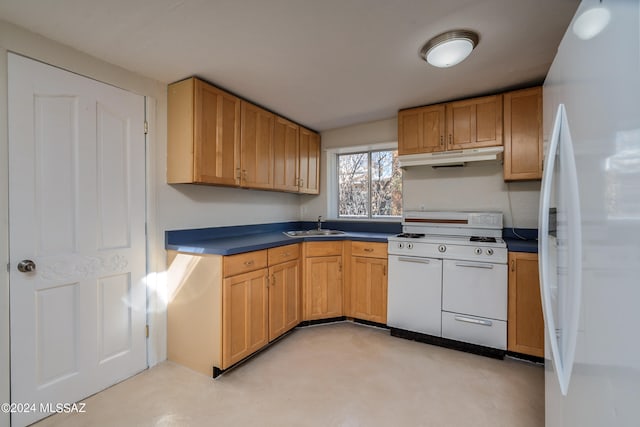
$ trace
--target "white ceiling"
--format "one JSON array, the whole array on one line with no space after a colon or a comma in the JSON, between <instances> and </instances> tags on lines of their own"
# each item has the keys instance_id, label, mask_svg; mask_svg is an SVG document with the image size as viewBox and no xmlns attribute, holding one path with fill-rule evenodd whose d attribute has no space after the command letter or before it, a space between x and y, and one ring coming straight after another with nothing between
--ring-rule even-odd
<instances>
[{"instance_id":1,"label":"white ceiling","mask_svg":"<svg viewBox=\"0 0 640 427\"><path fill-rule=\"evenodd\" d=\"M562 37L578 4L578 0L55 0L0 0L0 18L140 74L168 83L193 75L199 76L293 120L319 131L394 116L398 109L490 93L543 81ZM419 49L429 38L447 30L459 28L476 30L480 35L479 45L467 60L451 69L439 69L429 66L418 57Z\"/></svg>"}]
</instances>

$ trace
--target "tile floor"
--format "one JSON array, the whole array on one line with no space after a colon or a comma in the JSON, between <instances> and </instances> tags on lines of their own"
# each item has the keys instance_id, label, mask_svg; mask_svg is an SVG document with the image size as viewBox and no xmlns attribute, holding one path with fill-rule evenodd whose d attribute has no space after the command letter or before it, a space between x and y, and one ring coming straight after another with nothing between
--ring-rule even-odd
<instances>
[{"instance_id":1,"label":"tile floor","mask_svg":"<svg viewBox=\"0 0 640 427\"><path fill-rule=\"evenodd\" d=\"M165 362L87 399L85 414L59 414L41 421L37 426L277 426L462 426L523 427L544 426L544 374L543 367L508 359L501 361L393 337L385 330L345 322L299 329L240 367L215 380L170 362Z\"/></svg>"}]
</instances>

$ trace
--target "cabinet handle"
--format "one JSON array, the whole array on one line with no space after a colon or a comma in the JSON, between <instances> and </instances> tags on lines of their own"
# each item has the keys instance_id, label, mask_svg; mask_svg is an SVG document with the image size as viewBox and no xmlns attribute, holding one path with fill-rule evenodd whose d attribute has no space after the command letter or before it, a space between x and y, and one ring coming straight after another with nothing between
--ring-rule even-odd
<instances>
[{"instance_id":1,"label":"cabinet handle","mask_svg":"<svg viewBox=\"0 0 640 427\"><path fill-rule=\"evenodd\" d=\"M492 269L494 268L493 264L483 264L463 263L460 262L455 264L456 267L476 268L485 269Z\"/></svg>"},{"instance_id":2,"label":"cabinet handle","mask_svg":"<svg viewBox=\"0 0 640 427\"><path fill-rule=\"evenodd\" d=\"M340 261L338 264L339 270L337 271L342 272L342 264Z\"/></svg>"},{"instance_id":3,"label":"cabinet handle","mask_svg":"<svg viewBox=\"0 0 640 427\"><path fill-rule=\"evenodd\" d=\"M442 134L440 137L440 145L443 146L444 146L444 137Z\"/></svg>"},{"instance_id":4,"label":"cabinet handle","mask_svg":"<svg viewBox=\"0 0 640 427\"><path fill-rule=\"evenodd\" d=\"M403 262L409 262L425 264L430 264L430 263L429 259L415 258L410 258L400 257L399 256L398 261Z\"/></svg>"},{"instance_id":5,"label":"cabinet handle","mask_svg":"<svg viewBox=\"0 0 640 427\"><path fill-rule=\"evenodd\" d=\"M375 250L372 248L364 248L364 251L367 252L372 252Z\"/></svg>"},{"instance_id":6,"label":"cabinet handle","mask_svg":"<svg viewBox=\"0 0 640 427\"><path fill-rule=\"evenodd\" d=\"M515 272L516 271L515 268L515 260L512 260L511 263L511 271Z\"/></svg>"},{"instance_id":7,"label":"cabinet handle","mask_svg":"<svg viewBox=\"0 0 640 427\"><path fill-rule=\"evenodd\" d=\"M285 257L289 257L290 255L290 253L288 252L284 253L280 256Z\"/></svg>"},{"instance_id":8,"label":"cabinet handle","mask_svg":"<svg viewBox=\"0 0 640 427\"><path fill-rule=\"evenodd\" d=\"M459 321L469 323L486 326L492 326L492 322L488 320L482 320L463 316L459 316L457 315L453 318L457 321Z\"/></svg>"},{"instance_id":9,"label":"cabinet handle","mask_svg":"<svg viewBox=\"0 0 640 427\"><path fill-rule=\"evenodd\" d=\"M255 265L254 264L254 260L248 260L250 261L245 261L244 265L248 267L249 266Z\"/></svg>"},{"instance_id":10,"label":"cabinet handle","mask_svg":"<svg viewBox=\"0 0 640 427\"><path fill-rule=\"evenodd\" d=\"M241 180L241 170L240 168L236 168L236 178L237 180Z\"/></svg>"},{"instance_id":11,"label":"cabinet handle","mask_svg":"<svg viewBox=\"0 0 640 427\"><path fill-rule=\"evenodd\" d=\"M452 134L449 134L449 145L452 145Z\"/></svg>"},{"instance_id":12,"label":"cabinet handle","mask_svg":"<svg viewBox=\"0 0 640 427\"><path fill-rule=\"evenodd\" d=\"M300 178L300 182L299 186L302 186L300 187L304 186L304 179L302 178Z\"/></svg>"}]
</instances>

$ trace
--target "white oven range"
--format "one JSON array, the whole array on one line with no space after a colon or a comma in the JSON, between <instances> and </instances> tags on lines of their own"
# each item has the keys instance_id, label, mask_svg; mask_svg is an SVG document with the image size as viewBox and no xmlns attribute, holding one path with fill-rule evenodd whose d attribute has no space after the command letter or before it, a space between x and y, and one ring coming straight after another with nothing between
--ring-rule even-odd
<instances>
[{"instance_id":1,"label":"white oven range","mask_svg":"<svg viewBox=\"0 0 640 427\"><path fill-rule=\"evenodd\" d=\"M403 219L403 233L388 239L389 270L387 323L394 335L405 336L409 332L437 344L466 343L502 351L506 350L507 332L507 249L502 237L502 214L495 212L445 212L407 211Z\"/></svg>"}]
</instances>

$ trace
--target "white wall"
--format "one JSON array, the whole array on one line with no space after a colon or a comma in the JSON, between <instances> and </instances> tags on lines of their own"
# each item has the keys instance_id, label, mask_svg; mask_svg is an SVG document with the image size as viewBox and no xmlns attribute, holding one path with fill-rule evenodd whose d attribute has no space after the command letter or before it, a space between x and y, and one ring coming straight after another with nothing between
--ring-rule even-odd
<instances>
[{"instance_id":1,"label":"white wall","mask_svg":"<svg viewBox=\"0 0 640 427\"><path fill-rule=\"evenodd\" d=\"M520 228L537 228L540 181L504 183L502 164L495 162L473 162L462 168L444 168L434 169L430 167L408 168L403 174L404 209L447 210L478 210L499 211L504 214L504 227L514 226ZM513 210L511 216L509 205L509 196Z\"/></svg>"},{"instance_id":2,"label":"white wall","mask_svg":"<svg viewBox=\"0 0 640 427\"><path fill-rule=\"evenodd\" d=\"M403 172L404 209L449 210L491 210L504 212L504 227L537 228L537 215L540 181L505 183L502 176L502 164L495 162L468 163L464 168L448 168L434 169L430 167L409 168ZM397 140L397 118L389 119L331 130L322 133L323 160L321 174L322 188L326 188L327 168L325 149L381 143ZM301 215L306 220L312 220L319 215L327 216L327 194L323 193L319 196L304 200L301 206ZM513 217L509 208L509 195L513 209Z\"/></svg>"},{"instance_id":3,"label":"white wall","mask_svg":"<svg viewBox=\"0 0 640 427\"><path fill-rule=\"evenodd\" d=\"M158 216L162 231L167 230L264 223L299 220L299 206L300 196L293 194L274 192L218 187L193 185L168 185L163 182L159 187L159 209ZM161 162L161 167L166 163Z\"/></svg>"}]
</instances>

